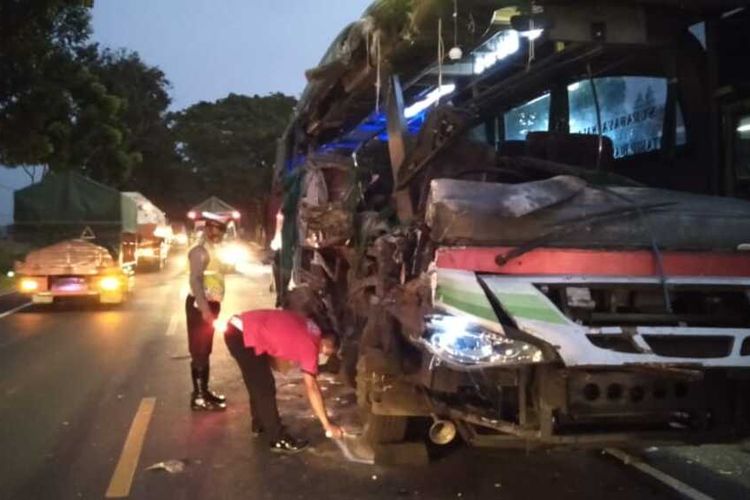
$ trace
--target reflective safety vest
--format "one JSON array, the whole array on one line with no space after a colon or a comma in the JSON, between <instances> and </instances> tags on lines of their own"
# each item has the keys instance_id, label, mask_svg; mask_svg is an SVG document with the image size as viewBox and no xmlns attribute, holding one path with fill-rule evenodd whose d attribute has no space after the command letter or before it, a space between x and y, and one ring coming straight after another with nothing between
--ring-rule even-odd
<instances>
[{"instance_id":1,"label":"reflective safety vest","mask_svg":"<svg viewBox=\"0 0 750 500\"><path fill-rule=\"evenodd\" d=\"M221 262L214 246L211 243L205 242L200 243L207 252L209 256L209 262L203 276L204 292L206 299L211 302L222 302L225 292L225 276L222 269Z\"/></svg>"}]
</instances>

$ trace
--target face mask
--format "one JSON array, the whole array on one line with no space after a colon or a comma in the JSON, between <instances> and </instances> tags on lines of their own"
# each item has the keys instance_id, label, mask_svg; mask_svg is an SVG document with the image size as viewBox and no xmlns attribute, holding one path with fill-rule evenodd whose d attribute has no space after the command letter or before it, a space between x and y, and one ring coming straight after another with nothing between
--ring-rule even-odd
<instances>
[{"instance_id":1,"label":"face mask","mask_svg":"<svg viewBox=\"0 0 750 500\"><path fill-rule=\"evenodd\" d=\"M318 365L325 365L328 361L330 357L322 352L318 354Z\"/></svg>"}]
</instances>

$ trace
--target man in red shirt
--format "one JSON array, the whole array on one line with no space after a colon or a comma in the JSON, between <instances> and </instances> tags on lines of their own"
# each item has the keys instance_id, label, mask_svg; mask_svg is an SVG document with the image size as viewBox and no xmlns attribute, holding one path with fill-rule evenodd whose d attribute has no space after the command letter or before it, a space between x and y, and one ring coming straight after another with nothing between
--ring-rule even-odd
<instances>
[{"instance_id":1,"label":"man in red shirt","mask_svg":"<svg viewBox=\"0 0 750 500\"><path fill-rule=\"evenodd\" d=\"M329 437L342 438L343 432L340 427L332 423L328 417L320 388L317 379L319 354L331 356L337 350L337 339L334 334L321 331L314 321L297 312L281 310L252 310L235 316L230 319L225 336L226 345L239 366L249 395L254 427L266 435L273 452L292 453L300 451L308 445L306 441L293 438L284 431L278 413L275 383L269 362L271 357L295 363L302 370L308 399L311 407Z\"/></svg>"}]
</instances>

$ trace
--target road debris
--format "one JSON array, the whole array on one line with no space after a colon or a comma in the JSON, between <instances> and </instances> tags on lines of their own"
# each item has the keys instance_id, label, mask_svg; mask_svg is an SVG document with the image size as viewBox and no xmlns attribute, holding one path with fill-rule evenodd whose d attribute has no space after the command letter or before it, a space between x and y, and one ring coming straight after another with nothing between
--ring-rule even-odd
<instances>
[{"instance_id":1,"label":"road debris","mask_svg":"<svg viewBox=\"0 0 750 500\"><path fill-rule=\"evenodd\" d=\"M148 471L165 471L171 474L183 473L187 465L202 463L198 460L194 460L184 459L180 460L174 459L155 463L145 468Z\"/></svg>"}]
</instances>

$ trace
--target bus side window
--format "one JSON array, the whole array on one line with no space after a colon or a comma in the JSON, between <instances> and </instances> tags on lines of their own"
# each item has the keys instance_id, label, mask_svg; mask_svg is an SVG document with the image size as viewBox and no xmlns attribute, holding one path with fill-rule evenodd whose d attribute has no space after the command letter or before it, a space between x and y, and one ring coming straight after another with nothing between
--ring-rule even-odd
<instances>
[{"instance_id":1,"label":"bus side window","mask_svg":"<svg viewBox=\"0 0 750 500\"><path fill-rule=\"evenodd\" d=\"M613 141L615 159L660 150L667 94L667 83L665 78L634 76L597 78L593 80L599 105L602 133ZM568 85L568 94L570 114L569 124L570 132L595 135L599 134L594 93L590 80L583 80ZM676 145L684 145L686 141L685 126L680 108L677 105L676 128Z\"/></svg>"}]
</instances>

